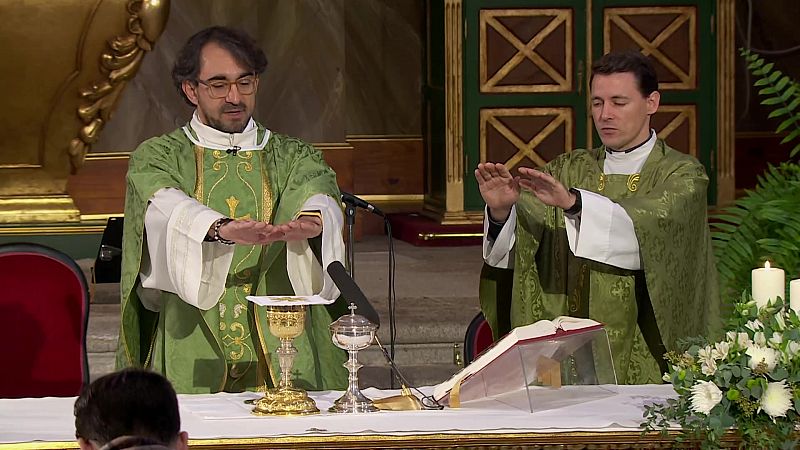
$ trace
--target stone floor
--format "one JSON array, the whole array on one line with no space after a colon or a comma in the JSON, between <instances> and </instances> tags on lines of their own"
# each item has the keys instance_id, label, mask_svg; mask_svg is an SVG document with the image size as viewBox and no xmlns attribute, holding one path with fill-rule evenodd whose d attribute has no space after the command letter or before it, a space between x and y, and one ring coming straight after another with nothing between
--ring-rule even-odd
<instances>
[{"instance_id":1,"label":"stone floor","mask_svg":"<svg viewBox=\"0 0 800 450\"><path fill-rule=\"evenodd\" d=\"M467 325L479 310L477 295L478 289L478 277L482 263L480 246L452 247L416 247L396 239L394 243L395 255L396 328L395 362L412 385L429 385L444 381L459 369L462 358L461 349ZM118 285L96 285L89 323L88 344L90 371L93 378L112 371L119 324L119 300ZM386 236L368 236L355 244L355 280L378 311L382 324L378 334L382 343L389 345L388 289L388 245ZM391 387L391 378L387 365L376 345L360 352L360 361L366 366L360 370L361 386ZM94 261L81 259L80 264L87 270Z\"/></svg>"}]
</instances>

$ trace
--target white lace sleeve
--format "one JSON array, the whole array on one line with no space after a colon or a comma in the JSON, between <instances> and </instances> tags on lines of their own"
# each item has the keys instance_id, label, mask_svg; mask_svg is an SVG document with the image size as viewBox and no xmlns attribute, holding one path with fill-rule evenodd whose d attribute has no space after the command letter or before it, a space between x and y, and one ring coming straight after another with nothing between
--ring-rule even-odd
<instances>
[{"instance_id":1,"label":"white lace sleeve","mask_svg":"<svg viewBox=\"0 0 800 450\"><path fill-rule=\"evenodd\" d=\"M177 189L161 189L151 198L145 216L145 225L147 246L142 265L141 278L143 288L172 292L188 303L201 309L206 310L214 306L224 290L225 281L233 256L234 247L218 243L203 241L209 228L214 221L223 216L219 213L209 208ZM148 302L145 306L151 309L157 309L159 305Z\"/></svg>"},{"instance_id":2,"label":"white lace sleeve","mask_svg":"<svg viewBox=\"0 0 800 450\"><path fill-rule=\"evenodd\" d=\"M321 213L323 223L322 238L322 268L316 259L306 239L287 242L287 270L295 295L312 295L316 294L326 299L336 299L339 295L339 291L328 274L323 268L335 260L342 261L344 257L344 244L342 236L343 220L341 205L329 196L321 194L316 194L309 198L302 206L303 211L317 211Z\"/></svg>"},{"instance_id":3,"label":"white lace sleeve","mask_svg":"<svg viewBox=\"0 0 800 450\"><path fill-rule=\"evenodd\" d=\"M486 263L494 267L503 268L513 268L514 262L514 255L513 251L515 243L516 213L516 206L512 206L511 212L508 217L496 239L492 241L488 236L489 221L488 220L488 207L485 211L484 222L483 257Z\"/></svg>"},{"instance_id":4,"label":"white lace sleeve","mask_svg":"<svg viewBox=\"0 0 800 450\"><path fill-rule=\"evenodd\" d=\"M576 256L585 258L626 269L637 270L641 269L641 256L633 222L625 210L620 205L601 195L589 191L581 190L582 205L580 218L570 218L565 216L565 223L570 249Z\"/></svg>"}]
</instances>

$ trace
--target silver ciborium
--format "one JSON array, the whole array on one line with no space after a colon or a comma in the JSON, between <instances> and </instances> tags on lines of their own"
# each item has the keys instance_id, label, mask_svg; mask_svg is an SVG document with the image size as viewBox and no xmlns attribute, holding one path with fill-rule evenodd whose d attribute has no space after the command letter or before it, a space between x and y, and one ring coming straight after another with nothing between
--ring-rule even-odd
<instances>
[{"instance_id":1,"label":"silver ciborium","mask_svg":"<svg viewBox=\"0 0 800 450\"><path fill-rule=\"evenodd\" d=\"M357 358L358 351L369 347L374 339L377 326L362 316L355 314L356 306L351 303L349 307L351 313L341 317L330 325L331 334L334 345L349 352L349 360L342 365L349 370L348 386L347 391L329 408L329 412L340 413L351 413L374 412L378 411L373 402L362 394L359 389L357 372L362 367Z\"/></svg>"}]
</instances>

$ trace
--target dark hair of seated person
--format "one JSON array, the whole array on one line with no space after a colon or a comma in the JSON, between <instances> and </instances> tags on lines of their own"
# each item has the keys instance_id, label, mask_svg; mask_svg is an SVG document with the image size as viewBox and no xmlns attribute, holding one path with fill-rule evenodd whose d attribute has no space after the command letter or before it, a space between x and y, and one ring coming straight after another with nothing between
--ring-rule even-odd
<instances>
[{"instance_id":1,"label":"dark hair of seated person","mask_svg":"<svg viewBox=\"0 0 800 450\"><path fill-rule=\"evenodd\" d=\"M111 449L134 448L184 448L188 438L185 432L180 432L180 420L176 393L168 380L160 374L151 371L139 369L125 369L99 378L83 389L74 406L76 433L81 448L106 448Z\"/></svg>"}]
</instances>

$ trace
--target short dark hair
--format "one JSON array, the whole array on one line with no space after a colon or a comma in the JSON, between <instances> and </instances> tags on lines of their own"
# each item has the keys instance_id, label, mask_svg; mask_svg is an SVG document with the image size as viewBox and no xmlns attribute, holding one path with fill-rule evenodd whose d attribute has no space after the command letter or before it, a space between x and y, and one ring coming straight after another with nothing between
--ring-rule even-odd
<instances>
[{"instance_id":1,"label":"short dark hair","mask_svg":"<svg viewBox=\"0 0 800 450\"><path fill-rule=\"evenodd\" d=\"M638 88L642 95L646 97L653 92L658 90L658 79L654 68L650 59L638 51L632 50L627 51L611 52L604 55L592 64L592 71L590 81L590 86L595 75L608 75L616 73L620 73L631 72L635 77L638 83Z\"/></svg>"},{"instance_id":2,"label":"short dark hair","mask_svg":"<svg viewBox=\"0 0 800 450\"><path fill-rule=\"evenodd\" d=\"M118 437L131 435L152 440L166 446L171 445L180 435L180 420L176 393L168 380L158 373L141 369L126 369L99 378L83 389L74 406L76 437L97 442L103 445Z\"/></svg>"},{"instance_id":3,"label":"short dark hair","mask_svg":"<svg viewBox=\"0 0 800 450\"><path fill-rule=\"evenodd\" d=\"M200 70L200 55L206 44L213 42L230 52L236 61L254 74L262 74L267 66L267 59L263 51L251 36L243 31L229 27L213 26L202 30L191 36L179 52L172 71L172 78L176 87L185 100L191 104L181 88L183 81L195 82Z\"/></svg>"}]
</instances>

